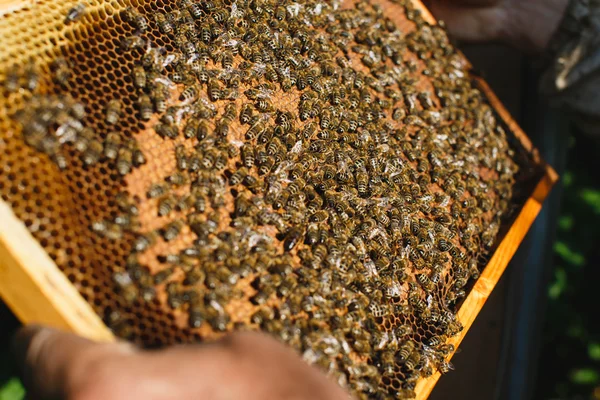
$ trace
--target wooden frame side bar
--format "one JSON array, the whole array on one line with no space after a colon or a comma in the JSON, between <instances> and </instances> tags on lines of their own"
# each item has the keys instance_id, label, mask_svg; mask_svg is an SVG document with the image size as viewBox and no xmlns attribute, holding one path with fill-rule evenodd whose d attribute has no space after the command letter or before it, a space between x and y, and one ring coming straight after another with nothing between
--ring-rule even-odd
<instances>
[{"instance_id":1,"label":"wooden frame side bar","mask_svg":"<svg viewBox=\"0 0 600 400\"><path fill-rule=\"evenodd\" d=\"M541 209L543 201L558 178L554 171L549 166L546 173L535 189L533 195L529 198L497 249L479 278L476 282L458 311L457 319L463 324L464 330L457 336L452 338L447 342L453 344L457 348L464 338L507 266ZM420 381L416 386L417 400L427 399L441 375L439 370L431 376Z\"/></svg>"},{"instance_id":2,"label":"wooden frame side bar","mask_svg":"<svg viewBox=\"0 0 600 400\"><path fill-rule=\"evenodd\" d=\"M0 200L0 296L23 323L40 323L76 333L93 340L106 341L114 341L114 336L90 306L60 270L6 203Z\"/></svg>"},{"instance_id":3,"label":"wooden frame side bar","mask_svg":"<svg viewBox=\"0 0 600 400\"><path fill-rule=\"evenodd\" d=\"M515 135L521 144L531 155L535 163L544 165L544 174L496 250L480 276L458 311L457 317L464 327L461 333L448 341L457 349L481 310L540 211L543 203L549 194L553 186L558 180L558 176L554 169L543 161L527 136L510 115L510 114L483 78L474 77L478 84L479 88L484 94L489 102L508 127L510 132ZM428 398L441 375L437 370L433 375L418 382L416 389L416 400L424 400ZM420 0L413 0L415 6L422 10L424 18L431 23L436 23L435 19ZM450 358L455 354L451 354Z\"/></svg>"}]
</instances>

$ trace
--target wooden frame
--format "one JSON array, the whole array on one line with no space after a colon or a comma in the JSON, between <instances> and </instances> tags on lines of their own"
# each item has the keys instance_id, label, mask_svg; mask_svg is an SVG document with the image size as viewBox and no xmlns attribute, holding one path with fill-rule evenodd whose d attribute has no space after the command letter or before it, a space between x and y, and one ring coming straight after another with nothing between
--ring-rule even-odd
<instances>
[{"instance_id":1,"label":"wooden frame","mask_svg":"<svg viewBox=\"0 0 600 400\"><path fill-rule=\"evenodd\" d=\"M41 323L77 333L88 338L98 340L114 340L114 336L92 309L31 234L26 227L14 214L8 205L0 199L0 296L23 323Z\"/></svg>"},{"instance_id":2,"label":"wooden frame","mask_svg":"<svg viewBox=\"0 0 600 400\"><path fill-rule=\"evenodd\" d=\"M41 323L77 333L83 336L100 341L115 341L114 336L29 232L25 226L14 214L7 204L0 200L0 296L23 323ZM543 166L544 173L503 238L492 257L458 311L458 318L465 328L460 334L449 341L457 347L465 336L539 212L554 183L558 180L558 176L552 168L539 159L529 139L513 120L497 98L482 79L476 78L481 88L497 112L526 150L532 153L536 162ZM428 397L440 376L438 372L428 378L422 380L416 385L417 399L423 400ZM27 1L11 0L0 0L0 15L9 10L28 3ZM431 22L435 22L432 16L418 0L413 0L423 11L425 18Z\"/></svg>"},{"instance_id":3,"label":"wooden frame","mask_svg":"<svg viewBox=\"0 0 600 400\"><path fill-rule=\"evenodd\" d=\"M457 317L464 327L462 332L448 341L457 349L499 280L516 251L539 213L546 198L559 177L552 167L539 160L540 164L544 166L544 172L541 178L537 183L531 195L526 201L478 279L474 284L458 311ZM484 81L479 79L480 89L484 92L495 109L525 149L535 154L532 144L527 136L510 116L508 112ZM420 381L416 386L417 400L427 399L441 375L439 371L431 376Z\"/></svg>"}]
</instances>

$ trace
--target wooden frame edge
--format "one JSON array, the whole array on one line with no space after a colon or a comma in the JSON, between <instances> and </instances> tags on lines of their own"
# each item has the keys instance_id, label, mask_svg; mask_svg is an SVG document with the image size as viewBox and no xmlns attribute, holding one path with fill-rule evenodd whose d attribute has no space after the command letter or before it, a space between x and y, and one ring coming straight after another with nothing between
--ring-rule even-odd
<instances>
[{"instance_id":1,"label":"wooden frame edge","mask_svg":"<svg viewBox=\"0 0 600 400\"><path fill-rule=\"evenodd\" d=\"M41 323L78 334L94 340L105 341L114 341L114 336L91 307L59 269L37 241L33 237L26 227L14 214L9 205L0 200L0 296L23 323Z\"/></svg>"},{"instance_id":2,"label":"wooden frame edge","mask_svg":"<svg viewBox=\"0 0 600 400\"><path fill-rule=\"evenodd\" d=\"M552 168L547 165L546 173L537 185L532 195L526 202L521 211L485 268L462 304L458 312L457 318L462 323L464 328L458 336L452 338L447 342L454 345L456 349L462 341L496 285L514 254L540 211L544 201L558 177ZM431 376L420 381L415 390L417 394L416 399L421 400L427 399L442 374L438 371Z\"/></svg>"},{"instance_id":3,"label":"wooden frame edge","mask_svg":"<svg viewBox=\"0 0 600 400\"><path fill-rule=\"evenodd\" d=\"M553 168L544 162L529 138L512 117L508 111L484 79L477 76L473 76L481 90L493 108L526 150L531 154L534 162L544 166L544 174L527 200L477 281L458 310L457 318L462 323L464 328L458 336L449 339L448 343L453 344L457 349L496 285L540 211L543 203L549 194L554 184L558 181L559 177ZM416 400L426 400L442 375L438 370L433 375L418 382L415 390L416 394ZM422 10L425 19L432 23L436 23L435 19L429 11L420 0L413 0L416 6ZM448 359L454 357L453 352Z\"/></svg>"}]
</instances>

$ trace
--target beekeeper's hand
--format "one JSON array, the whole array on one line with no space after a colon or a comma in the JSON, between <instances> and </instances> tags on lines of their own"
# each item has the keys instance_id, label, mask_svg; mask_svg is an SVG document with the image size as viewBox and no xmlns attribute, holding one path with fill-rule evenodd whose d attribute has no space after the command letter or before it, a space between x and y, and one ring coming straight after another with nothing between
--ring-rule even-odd
<instances>
[{"instance_id":1,"label":"beekeeper's hand","mask_svg":"<svg viewBox=\"0 0 600 400\"><path fill-rule=\"evenodd\" d=\"M545 49L562 18L569 0L426 0L425 3L436 17L445 21L451 33L460 40L477 42L488 41L503 41L524 50L531 52L539 52Z\"/></svg>"},{"instance_id":2,"label":"beekeeper's hand","mask_svg":"<svg viewBox=\"0 0 600 400\"><path fill-rule=\"evenodd\" d=\"M15 337L15 354L21 366L29 399L117 400L141 399L152 400L175 399L207 399L216 400L227 399L264 400L277 399L336 400L349 399L349 395L319 371L307 364L291 350L273 339L258 333L233 333L211 344L174 346L163 350L147 351L139 350L127 343L102 344L93 342L75 335L37 326L30 326L22 329Z\"/></svg>"}]
</instances>

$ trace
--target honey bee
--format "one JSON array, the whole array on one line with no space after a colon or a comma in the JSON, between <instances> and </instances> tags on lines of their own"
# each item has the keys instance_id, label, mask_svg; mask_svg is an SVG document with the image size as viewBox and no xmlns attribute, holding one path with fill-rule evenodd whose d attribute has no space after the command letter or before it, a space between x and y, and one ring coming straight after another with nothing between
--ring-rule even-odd
<instances>
[{"instance_id":1,"label":"honey bee","mask_svg":"<svg viewBox=\"0 0 600 400\"><path fill-rule=\"evenodd\" d=\"M167 195L167 196L160 198L158 204L158 215L161 216L165 216L169 215L175 206L176 201L174 197L171 195Z\"/></svg>"},{"instance_id":2,"label":"honey bee","mask_svg":"<svg viewBox=\"0 0 600 400\"><path fill-rule=\"evenodd\" d=\"M269 142L272 138L275 133L275 129L271 128L273 127L269 127L263 131L258 137L258 143L263 144L265 144Z\"/></svg>"},{"instance_id":3,"label":"honey bee","mask_svg":"<svg viewBox=\"0 0 600 400\"><path fill-rule=\"evenodd\" d=\"M257 193L257 191L260 187L262 184L262 180L259 179L251 175L247 175L244 179L244 185L254 193Z\"/></svg>"},{"instance_id":4,"label":"honey bee","mask_svg":"<svg viewBox=\"0 0 600 400\"><path fill-rule=\"evenodd\" d=\"M152 117L153 111L153 107L152 102L149 96L147 95L141 95L138 102L140 116L142 120L148 120Z\"/></svg>"},{"instance_id":5,"label":"honey bee","mask_svg":"<svg viewBox=\"0 0 600 400\"><path fill-rule=\"evenodd\" d=\"M105 122L112 125L116 124L121 114L121 108L122 110L121 102L117 100L112 100L108 102L108 103L105 109Z\"/></svg>"},{"instance_id":6,"label":"honey bee","mask_svg":"<svg viewBox=\"0 0 600 400\"><path fill-rule=\"evenodd\" d=\"M128 196L127 192L120 192L115 196L115 201L120 210L136 217L140 213L136 205L131 203Z\"/></svg>"},{"instance_id":7,"label":"honey bee","mask_svg":"<svg viewBox=\"0 0 600 400\"><path fill-rule=\"evenodd\" d=\"M227 136L229 132L229 128L231 120L230 120L226 118L221 118L217 123L215 128L215 132L218 136L222 137L226 137Z\"/></svg>"},{"instance_id":8,"label":"honey bee","mask_svg":"<svg viewBox=\"0 0 600 400\"><path fill-rule=\"evenodd\" d=\"M170 241L176 238L180 233L185 223L181 220L176 220L166 225L161 231L162 236L165 241Z\"/></svg>"},{"instance_id":9,"label":"honey bee","mask_svg":"<svg viewBox=\"0 0 600 400\"><path fill-rule=\"evenodd\" d=\"M96 164L99 160L103 152L104 147L102 143L94 139L92 139L88 144L86 150L83 152L82 157L83 163L89 166Z\"/></svg>"},{"instance_id":10,"label":"honey bee","mask_svg":"<svg viewBox=\"0 0 600 400\"><path fill-rule=\"evenodd\" d=\"M255 151L253 147L247 144L243 144L241 148L241 155L242 161L245 167L248 168L252 168L253 165L254 167L255 161Z\"/></svg>"},{"instance_id":11,"label":"honey bee","mask_svg":"<svg viewBox=\"0 0 600 400\"><path fill-rule=\"evenodd\" d=\"M312 245L316 244L318 242L319 238L319 229L317 224L312 223L308 225L308 226L306 234L306 240L307 244Z\"/></svg>"},{"instance_id":12,"label":"honey bee","mask_svg":"<svg viewBox=\"0 0 600 400\"><path fill-rule=\"evenodd\" d=\"M179 41L179 47L182 52L185 56L187 60L194 60L197 58L196 47L192 42L188 40L186 36L180 33L176 38L176 45ZM188 32L193 32L192 37L196 35L194 30L188 29ZM180 29L186 26L187 25L183 25ZM194 25L189 25L192 26Z\"/></svg>"},{"instance_id":13,"label":"honey bee","mask_svg":"<svg viewBox=\"0 0 600 400\"><path fill-rule=\"evenodd\" d=\"M410 355L406 360L405 363L405 367L410 371L414 371L417 366L421 360L421 354L417 351L413 351Z\"/></svg>"},{"instance_id":14,"label":"honey bee","mask_svg":"<svg viewBox=\"0 0 600 400\"><path fill-rule=\"evenodd\" d=\"M221 59L221 65L223 69L227 70L232 68L233 64L233 55L230 53L224 53Z\"/></svg>"},{"instance_id":15,"label":"honey bee","mask_svg":"<svg viewBox=\"0 0 600 400\"><path fill-rule=\"evenodd\" d=\"M443 344L447 339L447 337L443 335L439 336L432 336L429 340L429 346L435 346L433 347Z\"/></svg>"},{"instance_id":16,"label":"honey bee","mask_svg":"<svg viewBox=\"0 0 600 400\"><path fill-rule=\"evenodd\" d=\"M173 268L166 268L156 273L153 277L154 284L157 285L163 284L165 281L171 277L174 271Z\"/></svg>"},{"instance_id":17,"label":"honey bee","mask_svg":"<svg viewBox=\"0 0 600 400\"><path fill-rule=\"evenodd\" d=\"M201 213L205 212L206 208L206 199L203 195L199 194L194 194L194 207L197 212Z\"/></svg>"},{"instance_id":18,"label":"honey bee","mask_svg":"<svg viewBox=\"0 0 600 400\"><path fill-rule=\"evenodd\" d=\"M182 212L182 211L186 211L195 206L196 200L195 196L191 194L187 194L182 196L177 200L177 203L175 207L177 211Z\"/></svg>"},{"instance_id":19,"label":"honey bee","mask_svg":"<svg viewBox=\"0 0 600 400\"><path fill-rule=\"evenodd\" d=\"M399 121L403 120L406 116L406 111L402 108L395 108L393 111L392 115L392 119L395 121Z\"/></svg>"},{"instance_id":20,"label":"honey bee","mask_svg":"<svg viewBox=\"0 0 600 400\"><path fill-rule=\"evenodd\" d=\"M229 13L226 8L218 8L212 11L212 15L214 19L217 23L219 23L223 22L229 18Z\"/></svg>"},{"instance_id":21,"label":"honey bee","mask_svg":"<svg viewBox=\"0 0 600 400\"><path fill-rule=\"evenodd\" d=\"M81 19L81 18L85 13L86 9L86 5L84 3L80 3L68 10L65 20L65 23L68 23L75 22Z\"/></svg>"},{"instance_id":22,"label":"honey bee","mask_svg":"<svg viewBox=\"0 0 600 400\"><path fill-rule=\"evenodd\" d=\"M227 120L231 122L232 121L237 117L237 109L234 103L230 103L226 105L222 116L222 120Z\"/></svg>"},{"instance_id":23,"label":"honey bee","mask_svg":"<svg viewBox=\"0 0 600 400\"><path fill-rule=\"evenodd\" d=\"M200 32L200 37L202 41L203 42L207 44L211 42L212 40L212 35L213 37L211 30L209 26L202 26Z\"/></svg>"},{"instance_id":24,"label":"honey bee","mask_svg":"<svg viewBox=\"0 0 600 400\"><path fill-rule=\"evenodd\" d=\"M256 101L255 106L255 108L260 111L263 112L271 112L275 110L275 109L273 105L269 99L265 98L260 98Z\"/></svg>"},{"instance_id":25,"label":"honey bee","mask_svg":"<svg viewBox=\"0 0 600 400\"><path fill-rule=\"evenodd\" d=\"M146 87L147 81L147 77L146 72L142 66L138 65L137 64L134 68L133 73L133 81L135 86L139 89L143 89Z\"/></svg>"},{"instance_id":26,"label":"honey bee","mask_svg":"<svg viewBox=\"0 0 600 400\"><path fill-rule=\"evenodd\" d=\"M154 131L162 137L165 138L176 139L179 133L178 127L173 124L163 123L159 123L154 126Z\"/></svg>"},{"instance_id":27,"label":"honey bee","mask_svg":"<svg viewBox=\"0 0 600 400\"><path fill-rule=\"evenodd\" d=\"M405 388L398 390L394 392L394 395L396 399L403 400L414 399L416 396L416 392L413 390Z\"/></svg>"},{"instance_id":28,"label":"honey bee","mask_svg":"<svg viewBox=\"0 0 600 400\"><path fill-rule=\"evenodd\" d=\"M205 320L203 309L199 307L191 307L189 310L188 324L190 328L198 328L202 325Z\"/></svg>"},{"instance_id":29,"label":"honey bee","mask_svg":"<svg viewBox=\"0 0 600 400\"><path fill-rule=\"evenodd\" d=\"M187 103L192 101L198 98L199 94L199 89L197 86L193 85L194 86L189 86L184 89L179 98L179 100L185 102L183 103Z\"/></svg>"},{"instance_id":30,"label":"honey bee","mask_svg":"<svg viewBox=\"0 0 600 400\"><path fill-rule=\"evenodd\" d=\"M143 252L155 243L158 236L158 232L154 231L139 236L134 240L133 247L136 252Z\"/></svg>"},{"instance_id":31,"label":"honey bee","mask_svg":"<svg viewBox=\"0 0 600 400\"><path fill-rule=\"evenodd\" d=\"M260 166L258 171L260 175L264 175L270 172L274 166L275 164L275 160L273 157L267 156L264 161L260 163Z\"/></svg>"},{"instance_id":32,"label":"honey bee","mask_svg":"<svg viewBox=\"0 0 600 400\"><path fill-rule=\"evenodd\" d=\"M300 227L293 227L287 232L284 243L284 249L285 251L289 251L293 249L298 243L304 235L304 229Z\"/></svg>"},{"instance_id":33,"label":"honey bee","mask_svg":"<svg viewBox=\"0 0 600 400\"><path fill-rule=\"evenodd\" d=\"M203 17L205 15L204 12L199 4L195 3L191 0L184 0L180 3L182 7L187 9L191 16L195 19L199 19Z\"/></svg>"},{"instance_id":34,"label":"honey bee","mask_svg":"<svg viewBox=\"0 0 600 400\"><path fill-rule=\"evenodd\" d=\"M38 70L34 62L30 61L25 68L25 72L24 76L25 80L25 88L31 91L35 91L38 85L39 81L39 75ZM7 73L5 84L6 89L10 92L14 91L18 89L18 80L19 80L17 72L11 68Z\"/></svg>"},{"instance_id":35,"label":"honey bee","mask_svg":"<svg viewBox=\"0 0 600 400\"><path fill-rule=\"evenodd\" d=\"M146 194L149 199L151 199L161 197L167 193L167 186L163 184L152 184L148 190Z\"/></svg>"},{"instance_id":36,"label":"honey bee","mask_svg":"<svg viewBox=\"0 0 600 400\"><path fill-rule=\"evenodd\" d=\"M358 191L361 196L365 196L367 194L368 186L368 182L369 176L364 167L363 168L359 170L356 174L356 178L357 186Z\"/></svg>"},{"instance_id":37,"label":"honey bee","mask_svg":"<svg viewBox=\"0 0 600 400\"><path fill-rule=\"evenodd\" d=\"M196 136L199 141L201 141L205 139L208 135L210 131L210 127L207 121L203 119L198 122L196 130Z\"/></svg>"},{"instance_id":38,"label":"honey bee","mask_svg":"<svg viewBox=\"0 0 600 400\"><path fill-rule=\"evenodd\" d=\"M235 201L235 215L238 216L242 216L246 215L252 206L252 205L248 197L244 196L238 196ZM238 170L236 173L239 172Z\"/></svg>"},{"instance_id":39,"label":"honey bee","mask_svg":"<svg viewBox=\"0 0 600 400\"><path fill-rule=\"evenodd\" d=\"M140 36L136 35L132 35L125 38L121 41L121 48L124 50L129 51L146 47L146 40L145 40Z\"/></svg>"},{"instance_id":40,"label":"honey bee","mask_svg":"<svg viewBox=\"0 0 600 400\"><path fill-rule=\"evenodd\" d=\"M161 71L165 63L164 50L160 48L149 47L142 57L141 64L149 73L146 75L152 77L159 71ZM147 81L153 81L153 79L147 79Z\"/></svg>"},{"instance_id":41,"label":"honey bee","mask_svg":"<svg viewBox=\"0 0 600 400\"><path fill-rule=\"evenodd\" d=\"M438 366L439 371L443 374L445 374L455 369L452 363L444 360L439 363Z\"/></svg>"},{"instance_id":42,"label":"honey bee","mask_svg":"<svg viewBox=\"0 0 600 400\"><path fill-rule=\"evenodd\" d=\"M160 31L164 34L170 35L174 32L174 28L170 21L166 18L164 14L160 13L155 13L154 16L155 21L158 26Z\"/></svg>"},{"instance_id":43,"label":"honey bee","mask_svg":"<svg viewBox=\"0 0 600 400\"><path fill-rule=\"evenodd\" d=\"M222 170L226 167L227 163L227 158L225 154L221 153L217 156L217 157L214 164L214 168L218 171L218 170Z\"/></svg>"},{"instance_id":44,"label":"honey bee","mask_svg":"<svg viewBox=\"0 0 600 400\"><path fill-rule=\"evenodd\" d=\"M437 248L441 251L446 252L450 250L453 246L451 242L446 238L442 237L440 237L437 241Z\"/></svg>"},{"instance_id":45,"label":"honey bee","mask_svg":"<svg viewBox=\"0 0 600 400\"><path fill-rule=\"evenodd\" d=\"M124 11L124 17L127 22L135 29L140 32L145 32L148 28L148 22L146 18L142 15L135 9L131 7L127 7Z\"/></svg>"},{"instance_id":46,"label":"honey bee","mask_svg":"<svg viewBox=\"0 0 600 400\"><path fill-rule=\"evenodd\" d=\"M188 183L188 177L180 171L166 177L165 180L169 183L174 186L181 186Z\"/></svg>"},{"instance_id":47,"label":"honey bee","mask_svg":"<svg viewBox=\"0 0 600 400\"><path fill-rule=\"evenodd\" d=\"M88 127L84 127L78 134L74 141L74 146L76 150L80 152L84 152L88 147L90 142L94 139L95 135L94 131Z\"/></svg>"},{"instance_id":48,"label":"honey bee","mask_svg":"<svg viewBox=\"0 0 600 400\"><path fill-rule=\"evenodd\" d=\"M135 140L131 142L129 146L132 154L132 160L133 166L138 167L146 163L146 159L143 153L139 147L136 141Z\"/></svg>"},{"instance_id":49,"label":"honey bee","mask_svg":"<svg viewBox=\"0 0 600 400\"><path fill-rule=\"evenodd\" d=\"M229 316L225 314L220 314L210 319L209 322L214 330L218 332L222 332L226 331L230 320Z\"/></svg>"},{"instance_id":50,"label":"honey bee","mask_svg":"<svg viewBox=\"0 0 600 400\"><path fill-rule=\"evenodd\" d=\"M222 90L221 86L217 80L215 79L210 79L208 83L208 95L211 101L216 101L222 98Z\"/></svg>"},{"instance_id":51,"label":"honey bee","mask_svg":"<svg viewBox=\"0 0 600 400\"><path fill-rule=\"evenodd\" d=\"M494 204L493 200L487 197L479 197L477 198L477 202L479 205L479 209L480 207L483 212L487 212L491 210L494 205Z\"/></svg>"},{"instance_id":52,"label":"honey bee","mask_svg":"<svg viewBox=\"0 0 600 400\"><path fill-rule=\"evenodd\" d=\"M242 108L239 118L241 124L244 124L249 123L253 115L253 106L250 104L245 104Z\"/></svg>"},{"instance_id":53,"label":"honey bee","mask_svg":"<svg viewBox=\"0 0 600 400\"><path fill-rule=\"evenodd\" d=\"M437 350L441 355L446 356L454 352L455 350L455 346L452 344L443 344L439 346L438 346Z\"/></svg>"},{"instance_id":54,"label":"honey bee","mask_svg":"<svg viewBox=\"0 0 600 400\"><path fill-rule=\"evenodd\" d=\"M232 101L237 100L239 96L239 92L236 90L227 87L222 89L221 94L221 99L226 100Z\"/></svg>"},{"instance_id":55,"label":"honey bee","mask_svg":"<svg viewBox=\"0 0 600 400\"><path fill-rule=\"evenodd\" d=\"M149 106L147 109L149 112L148 120L150 118L152 110L152 106L154 103L154 109L159 113L164 113L167 109L167 94L163 90L159 90L155 88L152 92L151 102L148 104Z\"/></svg>"},{"instance_id":56,"label":"honey bee","mask_svg":"<svg viewBox=\"0 0 600 400\"><path fill-rule=\"evenodd\" d=\"M71 76L71 71L69 62L63 57L57 57L52 64L52 69L54 73L54 81L60 85L64 87L68 87L69 83L69 79Z\"/></svg>"},{"instance_id":57,"label":"honey bee","mask_svg":"<svg viewBox=\"0 0 600 400\"><path fill-rule=\"evenodd\" d=\"M260 120L259 120L255 122L254 122L247 131L246 133L246 137L249 141L250 140L256 139L259 135L261 135L266 131L266 127L264 123Z\"/></svg>"},{"instance_id":58,"label":"honey bee","mask_svg":"<svg viewBox=\"0 0 600 400\"><path fill-rule=\"evenodd\" d=\"M122 175L127 175L131 171L132 165L132 152L130 148L126 147L121 147L118 151L116 166L118 172Z\"/></svg>"},{"instance_id":59,"label":"honey bee","mask_svg":"<svg viewBox=\"0 0 600 400\"><path fill-rule=\"evenodd\" d=\"M183 130L183 134L186 139L188 139L192 138L197 135L197 132L199 124L199 120L194 117L190 117L186 123Z\"/></svg>"},{"instance_id":60,"label":"honey bee","mask_svg":"<svg viewBox=\"0 0 600 400\"><path fill-rule=\"evenodd\" d=\"M5 89L9 92L14 92L18 90L20 86L20 82L19 69L15 64L6 71L6 75L5 79L4 84ZM28 89L33 91L37 85L38 77L34 65L30 63L27 70L27 84L26 86ZM34 83L33 85L30 83Z\"/></svg>"}]
</instances>

